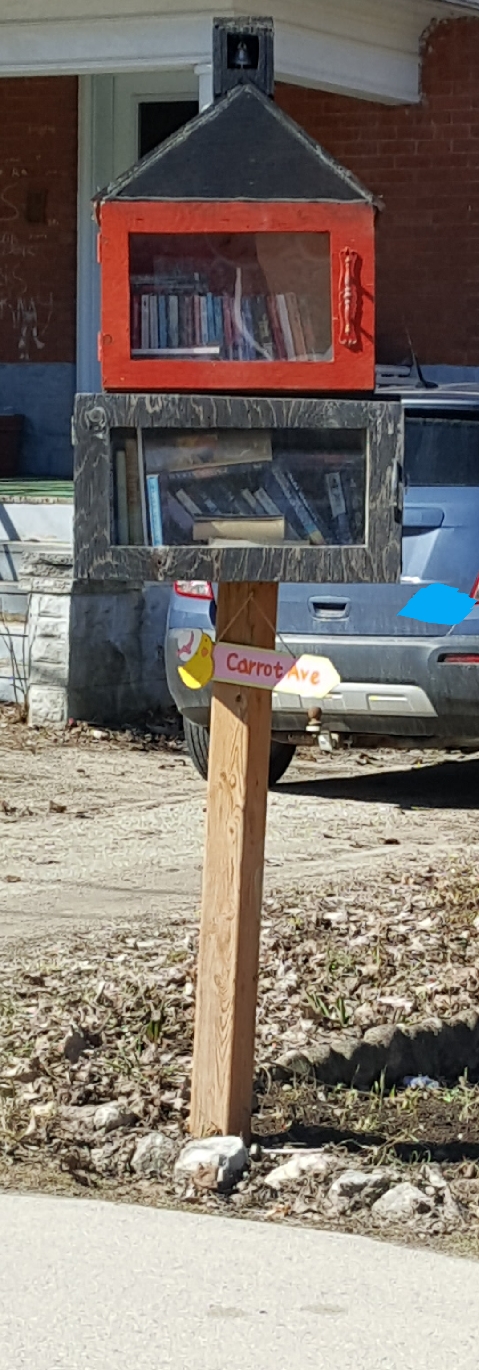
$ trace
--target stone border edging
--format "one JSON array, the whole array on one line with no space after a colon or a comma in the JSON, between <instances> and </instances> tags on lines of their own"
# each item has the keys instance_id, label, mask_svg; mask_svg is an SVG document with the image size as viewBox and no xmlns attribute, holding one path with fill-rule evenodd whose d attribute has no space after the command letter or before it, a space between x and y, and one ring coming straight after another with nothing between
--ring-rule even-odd
<instances>
[{"instance_id":1,"label":"stone border edging","mask_svg":"<svg viewBox=\"0 0 479 1370\"><path fill-rule=\"evenodd\" d=\"M274 1079L288 1081L295 1077L304 1078L312 1074L321 1083L331 1086L342 1084L366 1091L384 1074L385 1087L389 1087L409 1076L426 1075L437 1080L453 1080L468 1070L469 1075L479 1072L479 1015L471 1010L448 1020L431 1018L414 1025L382 1025L370 1029L361 1037L352 1033L322 1034L306 1048L289 1050L278 1059L273 1068Z\"/></svg>"}]
</instances>

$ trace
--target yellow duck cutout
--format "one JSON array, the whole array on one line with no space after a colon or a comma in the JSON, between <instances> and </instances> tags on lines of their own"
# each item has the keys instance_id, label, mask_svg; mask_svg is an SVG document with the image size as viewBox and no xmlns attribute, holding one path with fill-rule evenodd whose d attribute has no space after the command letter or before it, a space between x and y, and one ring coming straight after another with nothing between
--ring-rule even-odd
<instances>
[{"instance_id":1,"label":"yellow duck cutout","mask_svg":"<svg viewBox=\"0 0 479 1370\"><path fill-rule=\"evenodd\" d=\"M178 674L186 686L192 689L200 689L209 683L213 677L214 671L214 661L213 657L214 643L210 636L203 632L197 649L184 665L178 665Z\"/></svg>"}]
</instances>

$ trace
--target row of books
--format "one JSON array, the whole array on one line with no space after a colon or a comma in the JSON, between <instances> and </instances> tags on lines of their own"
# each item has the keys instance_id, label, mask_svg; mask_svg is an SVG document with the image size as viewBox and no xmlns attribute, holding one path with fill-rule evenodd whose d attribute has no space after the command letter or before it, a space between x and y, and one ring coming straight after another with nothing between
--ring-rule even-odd
<instances>
[{"instance_id":1,"label":"row of books","mask_svg":"<svg viewBox=\"0 0 479 1370\"><path fill-rule=\"evenodd\" d=\"M254 295L238 297L225 294L167 294L145 289L132 295L132 355L157 354L230 360L313 360L326 355L318 351L308 300L305 296L298 297L292 292L266 296Z\"/></svg>"},{"instance_id":2,"label":"row of books","mask_svg":"<svg viewBox=\"0 0 479 1370\"><path fill-rule=\"evenodd\" d=\"M349 544L362 541L364 518L363 498L354 478L336 471L317 472L313 480L310 462L292 472L288 455L268 463L252 461L198 468L150 470L135 439L129 437L115 452L114 506L116 540L119 545L186 545L197 542L211 544L228 542L261 543L301 542L316 545Z\"/></svg>"},{"instance_id":3,"label":"row of books","mask_svg":"<svg viewBox=\"0 0 479 1370\"><path fill-rule=\"evenodd\" d=\"M148 474L146 478L151 527L154 540L171 545L195 542L240 541L266 543L299 542L317 545L351 544L355 539L355 520L350 520L342 488L335 488L333 500L327 497L314 499L291 472L275 466L274 474L258 471L254 484L251 467L246 473L236 469L234 483L228 471L226 480L216 475L214 480L197 482L187 473L170 475Z\"/></svg>"}]
</instances>

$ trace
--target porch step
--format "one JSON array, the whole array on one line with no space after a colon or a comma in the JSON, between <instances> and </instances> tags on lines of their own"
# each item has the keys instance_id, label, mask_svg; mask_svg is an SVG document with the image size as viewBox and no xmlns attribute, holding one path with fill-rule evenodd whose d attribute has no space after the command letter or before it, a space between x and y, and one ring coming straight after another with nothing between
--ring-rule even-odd
<instances>
[{"instance_id":1,"label":"porch step","mask_svg":"<svg viewBox=\"0 0 479 1370\"><path fill-rule=\"evenodd\" d=\"M27 554L34 554L71 551L71 543L51 539L42 541L0 541L0 591L2 592L6 583L17 583L21 578L23 558Z\"/></svg>"}]
</instances>

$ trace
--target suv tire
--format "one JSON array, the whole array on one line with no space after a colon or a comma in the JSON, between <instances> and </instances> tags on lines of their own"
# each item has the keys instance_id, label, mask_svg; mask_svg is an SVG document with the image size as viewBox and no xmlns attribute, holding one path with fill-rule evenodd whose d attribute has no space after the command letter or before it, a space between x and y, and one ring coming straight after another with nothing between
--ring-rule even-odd
<instances>
[{"instance_id":1,"label":"suv tire","mask_svg":"<svg viewBox=\"0 0 479 1370\"><path fill-rule=\"evenodd\" d=\"M202 779L207 781L208 771L209 743L210 734L207 727L193 723L185 717L183 723L185 740L189 756ZM273 740L270 751L269 780L269 788L273 787L282 778L289 766L294 756L296 748L291 744L284 744Z\"/></svg>"}]
</instances>

